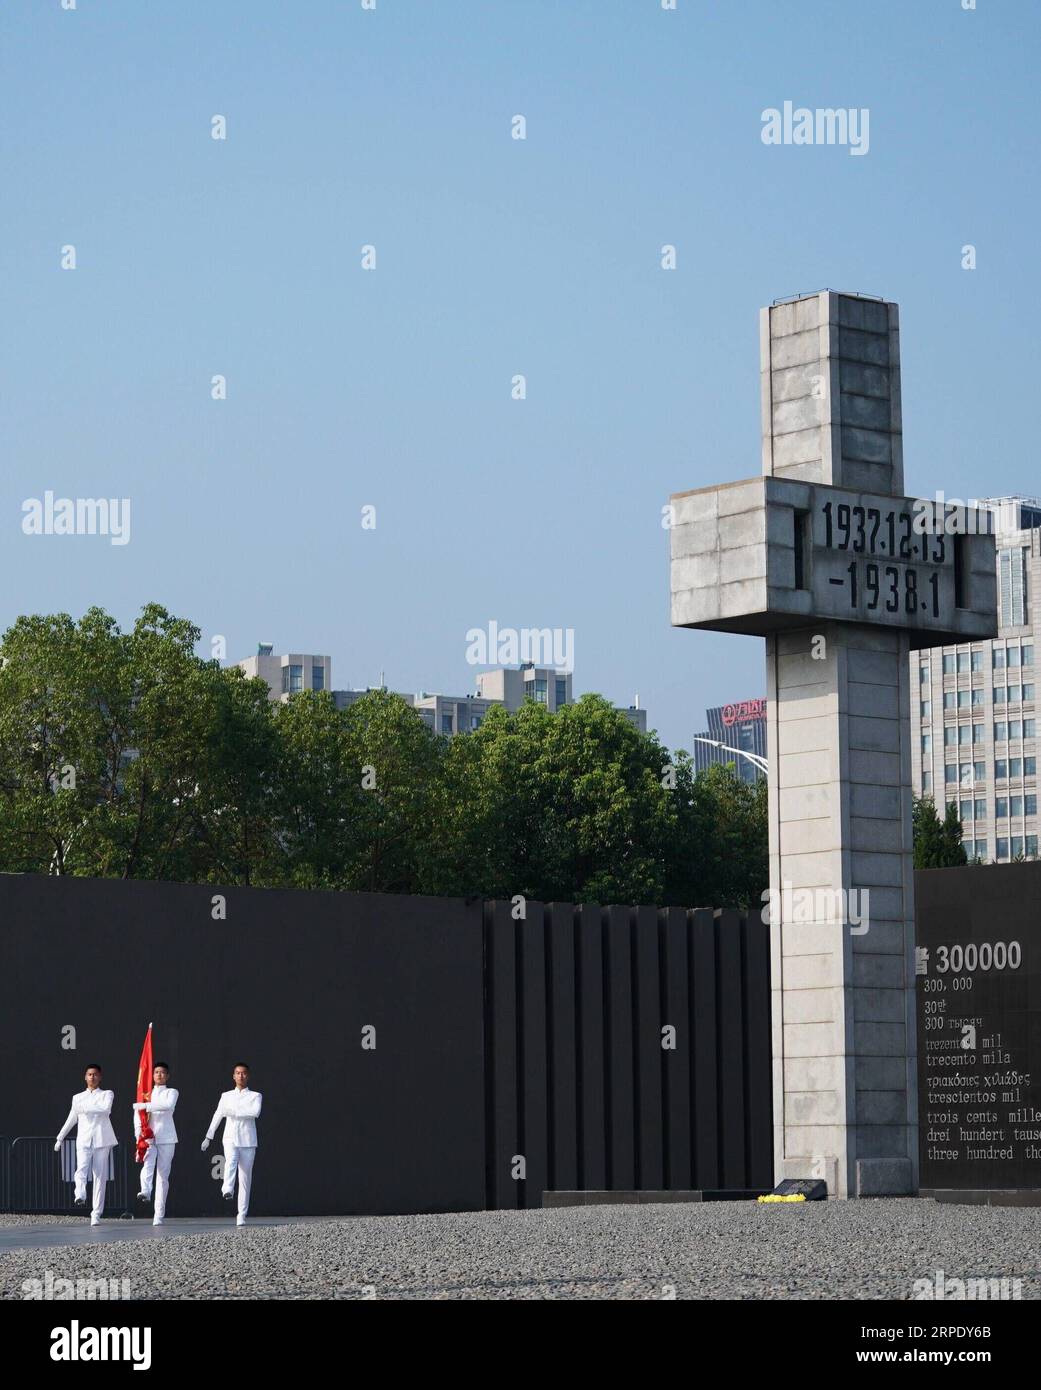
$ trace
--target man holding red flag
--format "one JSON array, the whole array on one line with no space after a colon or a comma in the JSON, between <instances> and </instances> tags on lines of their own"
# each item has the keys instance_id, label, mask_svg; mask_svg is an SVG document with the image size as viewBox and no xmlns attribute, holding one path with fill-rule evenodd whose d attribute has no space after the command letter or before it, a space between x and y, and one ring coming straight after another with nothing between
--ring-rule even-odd
<instances>
[{"instance_id":1,"label":"man holding red flag","mask_svg":"<svg viewBox=\"0 0 1041 1390\"><path fill-rule=\"evenodd\" d=\"M148 1099L153 1083L153 1025L151 1021L147 1029L138 1068L135 1104L135 1132L137 1139L135 1161L140 1164L144 1162L148 1147L148 1141L153 1138L153 1133L147 1122L147 1114L140 1111L139 1106Z\"/></svg>"},{"instance_id":2,"label":"man holding red flag","mask_svg":"<svg viewBox=\"0 0 1041 1390\"><path fill-rule=\"evenodd\" d=\"M164 1061L152 1065L152 1027L150 1023L144 1046L138 1078L138 1099L134 1106L135 1133L137 1138L138 1159L142 1164L139 1200L149 1201L155 1186L155 1196L153 1225L164 1225L170 1173L177 1142L177 1136L173 1115L179 1096L178 1090L168 1087L169 1067ZM151 1077L150 1089L145 1090L145 1077Z\"/></svg>"}]
</instances>

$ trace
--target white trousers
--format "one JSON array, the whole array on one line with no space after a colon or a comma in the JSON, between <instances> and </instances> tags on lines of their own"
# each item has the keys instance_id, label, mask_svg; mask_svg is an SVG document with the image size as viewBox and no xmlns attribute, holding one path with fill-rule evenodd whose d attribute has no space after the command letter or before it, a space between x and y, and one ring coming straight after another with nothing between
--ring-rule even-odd
<instances>
[{"instance_id":1,"label":"white trousers","mask_svg":"<svg viewBox=\"0 0 1041 1390\"><path fill-rule=\"evenodd\" d=\"M151 1196L154 1182L155 1190L154 1214L155 1220L162 1220L165 1216L165 1209L169 1188L169 1178L177 1143L165 1144L151 1143L148 1148L141 1167L140 1191L146 1196Z\"/></svg>"},{"instance_id":2,"label":"white trousers","mask_svg":"<svg viewBox=\"0 0 1041 1390\"><path fill-rule=\"evenodd\" d=\"M226 1194L234 1193L236 1176L238 1177L238 1199L237 1203L238 1219L244 1220L248 1212L250 1196L252 1171L256 1152L256 1147L241 1147L224 1144L225 1165L222 1192Z\"/></svg>"},{"instance_id":3,"label":"white trousers","mask_svg":"<svg viewBox=\"0 0 1041 1390\"><path fill-rule=\"evenodd\" d=\"M77 1161L74 1178L74 1188L76 1201L85 1200L88 1177L93 1177L93 1195L92 1218L100 1219L104 1209L107 1183L109 1176L111 1150L110 1146L95 1148L76 1145Z\"/></svg>"}]
</instances>

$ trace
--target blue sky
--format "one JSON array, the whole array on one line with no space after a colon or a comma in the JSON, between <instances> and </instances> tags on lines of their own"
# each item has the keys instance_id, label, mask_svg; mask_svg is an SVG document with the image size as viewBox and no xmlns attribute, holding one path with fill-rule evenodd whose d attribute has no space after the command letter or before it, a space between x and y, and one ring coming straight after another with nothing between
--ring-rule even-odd
<instances>
[{"instance_id":1,"label":"blue sky","mask_svg":"<svg viewBox=\"0 0 1041 1390\"><path fill-rule=\"evenodd\" d=\"M127 624L152 599L226 639L230 660L252 653L261 638L281 649L331 652L336 686L376 684L463 694L474 686L464 635L485 625L574 628L576 686L628 704L636 690L670 747L703 728L705 706L764 693L762 641L670 629L664 504L670 492L759 473L758 308L774 298L827 286L881 295L900 302L907 490L961 496L1041 489L1036 445L1039 166L1035 114L1041 9L1033 0L856 0L678 0L674 13L652 0L384 0L366 12L358 0L177 0L176 5L126 0L6 0L0 12L0 306L0 625L21 613L105 607ZM22 535L22 502L50 489L57 495L131 497L131 540ZM870 108L870 151L763 145L760 113L784 103ZM662 244L677 246L678 269L660 269ZM227 376L228 400L211 400L213 375ZM361 270L362 245L376 246L377 270ZM213 115L227 118L227 140L209 138ZM977 246L977 270L962 270L961 247ZM526 375L527 400L510 399L514 374ZM59 268L65 244L76 246L76 271ZM361 529L362 506L376 506L376 530ZM525 115L527 140L510 138L514 115Z\"/></svg>"}]
</instances>

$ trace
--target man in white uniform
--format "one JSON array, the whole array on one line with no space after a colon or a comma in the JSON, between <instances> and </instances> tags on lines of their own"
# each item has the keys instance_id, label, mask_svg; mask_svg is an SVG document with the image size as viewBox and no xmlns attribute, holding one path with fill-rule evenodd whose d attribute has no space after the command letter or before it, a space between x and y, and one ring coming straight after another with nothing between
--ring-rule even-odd
<instances>
[{"instance_id":1,"label":"man in white uniform","mask_svg":"<svg viewBox=\"0 0 1041 1390\"><path fill-rule=\"evenodd\" d=\"M225 1163L222 1195L227 1202L233 1199L236 1175L238 1179L238 1203L237 1226L244 1226L249 1205L252 1172L257 1146L256 1119L261 1114L262 1094L249 1089L249 1066L237 1063L233 1071L234 1088L222 1094L201 1148L206 1151L221 1120L225 1122L223 1141Z\"/></svg>"},{"instance_id":2,"label":"man in white uniform","mask_svg":"<svg viewBox=\"0 0 1041 1390\"><path fill-rule=\"evenodd\" d=\"M114 1098L113 1091L101 1089L101 1067L92 1063L85 1071L86 1090L74 1095L68 1117L57 1137L55 1151L60 1152L63 1140L75 1124L77 1128L76 1144L75 1201L77 1206L85 1206L87 1178L92 1175L93 1185L92 1226L99 1225L103 1212L112 1151L117 1141L110 1119Z\"/></svg>"},{"instance_id":3,"label":"man in white uniform","mask_svg":"<svg viewBox=\"0 0 1041 1390\"><path fill-rule=\"evenodd\" d=\"M176 1089L168 1087L169 1066L161 1061L153 1069L153 1086L147 1101L134 1104L135 1137L140 1138L142 1117L147 1115L147 1122L153 1132L142 1166L139 1200L146 1201L152 1198L154 1183L155 1193L153 1226L164 1224L170 1172L177 1142L173 1113L180 1095Z\"/></svg>"}]
</instances>

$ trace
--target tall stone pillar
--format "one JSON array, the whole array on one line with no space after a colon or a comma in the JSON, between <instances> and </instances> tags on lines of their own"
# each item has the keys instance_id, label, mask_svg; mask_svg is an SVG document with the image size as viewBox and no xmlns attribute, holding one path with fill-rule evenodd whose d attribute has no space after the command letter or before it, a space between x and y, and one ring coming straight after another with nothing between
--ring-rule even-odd
<instances>
[{"instance_id":1,"label":"tall stone pillar","mask_svg":"<svg viewBox=\"0 0 1041 1390\"><path fill-rule=\"evenodd\" d=\"M915 995L909 720L908 636L901 632L878 632L829 623L767 637L767 659L775 1166L778 1177L822 1176L836 1196L911 1192L916 1188L917 1117L914 1001Z\"/></svg>"},{"instance_id":2,"label":"tall stone pillar","mask_svg":"<svg viewBox=\"0 0 1041 1390\"><path fill-rule=\"evenodd\" d=\"M911 1192L916 1188L917 1146L914 943L907 635L828 623L767 638L767 660L775 1137L775 1164L779 1176L822 1175L837 1196ZM764 474L892 495L903 494L898 306L828 292L761 310L761 380Z\"/></svg>"}]
</instances>

